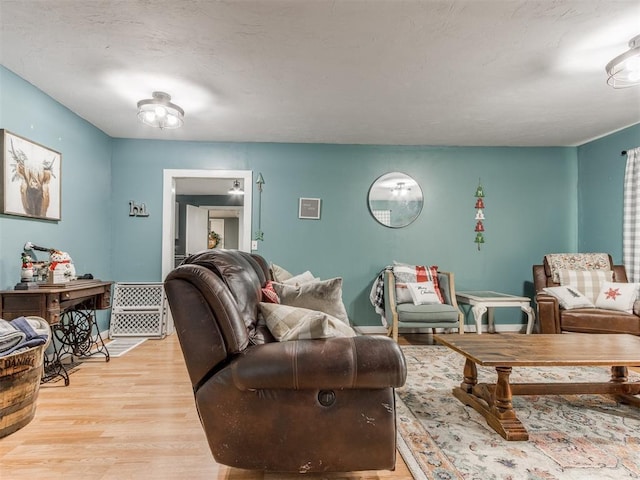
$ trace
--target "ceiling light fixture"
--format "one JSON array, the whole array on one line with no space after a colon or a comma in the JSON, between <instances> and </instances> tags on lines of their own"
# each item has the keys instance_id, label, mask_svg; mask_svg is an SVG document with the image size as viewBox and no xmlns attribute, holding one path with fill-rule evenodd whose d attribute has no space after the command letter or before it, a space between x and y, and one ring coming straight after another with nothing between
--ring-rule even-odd
<instances>
[{"instance_id":1,"label":"ceiling light fixture","mask_svg":"<svg viewBox=\"0 0 640 480\"><path fill-rule=\"evenodd\" d=\"M640 35L637 35L628 42L629 50L611 60L605 67L608 77L607 83L614 88L625 88L640 84Z\"/></svg>"},{"instance_id":2,"label":"ceiling light fixture","mask_svg":"<svg viewBox=\"0 0 640 480\"><path fill-rule=\"evenodd\" d=\"M407 195L411 188L407 187L405 183L403 182L397 182L395 186L391 188L392 195L395 196L403 196Z\"/></svg>"},{"instance_id":3,"label":"ceiling light fixture","mask_svg":"<svg viewBox=\"0 0 640 480\"><path fill-rule=\"evenodd\" d=\"M142 100L137 103L138 111L138 119L143 123L152 127L163 129L173 129L181 127L184 121L184 110L180 107L170 101L171 97L166 93L157 91L152 93L152 99L148 99Z\"/></svg>"},{"instance_id":4,"label":"ceiling light fixture","mask_svg":"<svg viewBox=\"0 0 640 480\"><path fill-rule=\"evenodd\" d=\"M239 180L235 179L237 180L234 180L232 188L228 191L229 194L234 195L244 195L245 191L241 188Z\"/></svg>"}]
</instances>

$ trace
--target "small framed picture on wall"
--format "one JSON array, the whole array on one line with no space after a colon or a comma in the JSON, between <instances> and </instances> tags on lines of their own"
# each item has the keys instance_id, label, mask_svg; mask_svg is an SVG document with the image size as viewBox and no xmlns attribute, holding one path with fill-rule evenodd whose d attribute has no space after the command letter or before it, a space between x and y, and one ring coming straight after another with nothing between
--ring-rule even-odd
<instances>
[{"instance_id":1,"label":"small framed picture on wall","mask_svg":"<svg viewBox=\"0 0 640 480\"><path fill-rule=\"evenodd\" d=\"M321 199L317 198L299 198L299 219L313 219L318 220L320 219L321 203Z\"/></svg>"}]
</instances>

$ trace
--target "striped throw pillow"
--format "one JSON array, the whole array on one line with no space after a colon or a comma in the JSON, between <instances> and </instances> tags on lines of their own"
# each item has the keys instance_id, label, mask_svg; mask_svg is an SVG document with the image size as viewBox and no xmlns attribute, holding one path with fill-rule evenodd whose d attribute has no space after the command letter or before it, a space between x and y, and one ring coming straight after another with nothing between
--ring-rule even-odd
<instances>
[{"instance_id":1,"label":"striped throw pillow","mask_svg":"<svg viewBox=\"0 0 640 480\"><path fill-rule=\"evenodd\" d=\"M303 308L277 304L261 302L259 307L269 330L278 341L284 341L308 339L316 339L338 337L356 337L356 332L342 321L323 312Z\"/></svg>"},{"instance_id":2,"label":"striped throw pillow","mask_svg":"<svg viewBox=\"0 0 640 480\"><path fill-rule=\"evenodd\" d=\"M593 270L560 270L558 273L561 286L572 286L589 299L593 303L595 304L598 296L605 282L611 282L613 271Z\"/></svg>"}]
</instances>

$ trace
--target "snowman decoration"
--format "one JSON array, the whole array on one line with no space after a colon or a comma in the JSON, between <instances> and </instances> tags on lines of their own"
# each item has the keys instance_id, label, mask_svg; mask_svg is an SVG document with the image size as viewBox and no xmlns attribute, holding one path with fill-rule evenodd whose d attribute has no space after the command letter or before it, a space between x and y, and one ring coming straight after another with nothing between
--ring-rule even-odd
<instances>
[{"instance_id":1,"label":"snowman decoration","mask_svg":"<svg viewBox=\"0 0 640 480\"><path fill-rule=\"evenodd\" d=\"M56 250L50 252L49 265L49 271L54 283L61 283L76 279L76 272L70 256L67 252Z\"/></svg>"},{"instance_id":2,"label":"snowman decoration","mask_svg":"<svg viewBox=\"0 0 640 480\"><path fill-rule=\"evenodd\" d=\"M33 279L34 272L32 260L31 256L23 252L21 256L22 261L21 272L21 282L31 282Z\"/></svg>"}]
</instances>

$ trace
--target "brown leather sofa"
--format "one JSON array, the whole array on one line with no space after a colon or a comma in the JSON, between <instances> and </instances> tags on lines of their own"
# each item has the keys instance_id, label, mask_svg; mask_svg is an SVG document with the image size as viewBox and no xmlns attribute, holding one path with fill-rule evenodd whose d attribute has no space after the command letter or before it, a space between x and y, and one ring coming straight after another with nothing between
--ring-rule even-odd
<instances>
[{"instance_id":1,"label":"brown leather sofa","mask_svg":"<svg viewBox=\"0 0 640 480\"><path fill-rule=\"evenodd\" d=\"M396 454L396 425L394 388L405 384L406 364L401 350L391 339L380 336L369 336L276 342L258 319L258 303L261 299L261 289L270 277L268 266L262 257L238 251L210 250L189 257L165 278L165 290L193 389L198 413L214 458L219 463L239 468L278 472L319 472L394 469Z\"/></svg>"},{"instance_id":2,"label":"brown leather sofa","mask_svg":"<svg viewBox=\"0 0 640 480\"><path fill-rule=\"evenodd\" d=\"M553 281L550 268L545 258L543 265L533 265L533 272L534 285L536 293L537 313L541 334L569 332L592 333L625 333L640 335L640 316L634 314L617 311L594 308L583 308L567 310L561 309L556 298L542 291L546 287L560 286ZM610 257L610 263L613 267L613 282L628 282L625 267L621 265L614 265Z\"/></svg>"}]
</instances>

